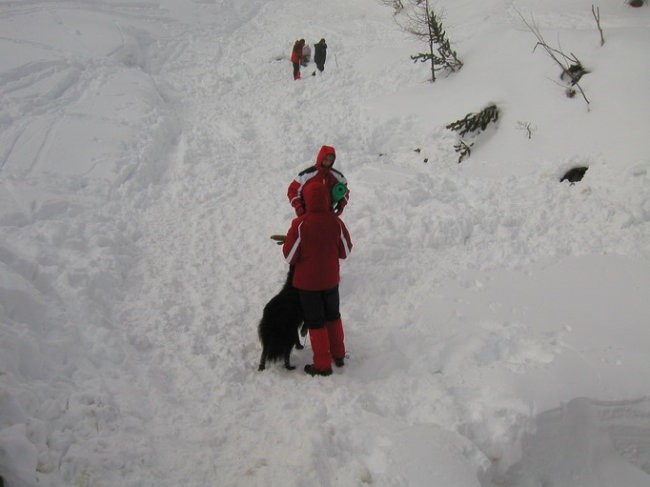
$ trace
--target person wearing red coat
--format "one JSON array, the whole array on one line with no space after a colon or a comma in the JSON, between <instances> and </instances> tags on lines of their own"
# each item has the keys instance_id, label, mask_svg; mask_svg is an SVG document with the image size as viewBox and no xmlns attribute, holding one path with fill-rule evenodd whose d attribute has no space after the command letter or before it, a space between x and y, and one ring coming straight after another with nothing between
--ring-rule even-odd
<instances>
[{"instance_id":1,"label":"person wearing red coat","mask_svg":"<svg viewBox=\"0 0 650 487\"><path fill-rule=\"evenodd\" d=\"M302 55L303 47L305 44L305 39L300 39L295 41L290 58L293 65L293 76L294 80L301 79L300 70L300 64L302 59Z\"/></svg>"},{"instance_id":2,"label":"person wearing red coat","mask_svg":"<svg viewBox=\"0 0 650 487\"><path fill-rule=\"evenodd\" d=\"M348 230L342 220L330 211L330 194L325 184L315 182L305 187L303 193L306 204L306 212L292 221L282 248L285 259L295 267L292 285L298 290L304 317L304 324L308 328L313 354L313 364L305 365L305 372L311 375L328 375L332 373L331 364L332 360L339 367L344 365L345 349L343 328L339 308L339 291L338 287L340 280L339 259L345 259L351 253L352 243Z\"/></svg>"},{"instance_id":3,"label":"person wearing red coat","mask_svg":"<svg viewBox=\"0 0 650 487\"><path fill-rule=\"evenodd\" d=\"M347 187L347 181L344 175L339 171L332 167L336 158L336 153L334 147L323 145L320 149L316 160L316 164L300 172L296 178L290 184L287 191L288 198L298 217L305 213L305 202L303 198L303 194L305 187L314 182L320 182L325 184L330 192L336 183L344 183ZM337 204L336 208L332 210L338 215L342 214L343 210L349 199L349 190L347 190L344 196Z\"/></svg>"}]
</instances>

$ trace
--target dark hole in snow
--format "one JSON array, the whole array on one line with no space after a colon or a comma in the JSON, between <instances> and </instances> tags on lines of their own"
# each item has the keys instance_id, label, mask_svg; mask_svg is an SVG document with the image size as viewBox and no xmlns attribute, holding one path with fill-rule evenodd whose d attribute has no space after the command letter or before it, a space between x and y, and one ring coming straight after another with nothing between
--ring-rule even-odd
<instances>
[{"instance_id":1,"label":"dark hole in snow","mask_svg":"<svg viewBox=\"0 0 650 487\"><path fill-rule=\"evenodd\" d=\"M588 169L588 166L577 166L579 167L574 167L567 171L564 175L560 180L562 182L566 180L572 183L574 183L582 180L585 174Z\"/></svg>"}]
</instances>

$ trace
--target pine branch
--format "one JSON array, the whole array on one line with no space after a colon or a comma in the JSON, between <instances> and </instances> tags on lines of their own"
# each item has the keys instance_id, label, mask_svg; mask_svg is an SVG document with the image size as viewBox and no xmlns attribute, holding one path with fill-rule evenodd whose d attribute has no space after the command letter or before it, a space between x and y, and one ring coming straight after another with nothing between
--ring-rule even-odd
<instances>
[{"instance_id":1,"label":"pine branch","mask_svg":"<svg viewBox=\"0 0 650 487\"><path fill-rule=\"evenodd\" d=\"M458 164L471 155L471 148L475 142L468 143L462 138L469 133L475 138L478 134L486 129L489 124L497 121L499 117L499 109L495 104L491 104L478 113L469 113L462 119L447 125L446 128L453 130L458 132L460 136L459 141L454 147L456 152L460 153Z\"/></svg>"},{"instance_id":2,"label":"pine branch","mask_svg":"<svg viewBox=\"0 0 650 487\"><path fill-rule=\"evenodd\" d=\"M471 154L471 147L475 144L473 143L467 144L464 140L460 139L458 143L454 147L456 152L460 154L458 161L459 165L464 159L468 158Z\"/></svg>"},{"instance_id":3,"label":"pine branch","mask_svg":"<svg viewBox=\"0 0 650 487\"><path fill-rule=\"evenodd\" d=\"M468 133L478 133L485 130L489 124L498 120L499 114L498 106L491 104L477 114L478 113L469 113L462 119L447 125L446 128L459 132L460 136L464 136Z\"/></svg>"}]
</instances>

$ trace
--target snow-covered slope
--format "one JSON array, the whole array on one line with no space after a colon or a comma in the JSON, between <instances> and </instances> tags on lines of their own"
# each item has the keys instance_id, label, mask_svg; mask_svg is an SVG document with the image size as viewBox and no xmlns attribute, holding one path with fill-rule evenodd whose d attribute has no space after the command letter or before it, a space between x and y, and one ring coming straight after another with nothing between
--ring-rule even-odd
<instances>
[{"instance_id":1,"label":"snow-covered slope","mask_svg":"<svg viewBox=\"0 0 650 487\"><path fill-rule=\"evenodd\" d=\"M589 0L437 0L449 38L464 63L463 70L429 84L427 67L408 59L424 46L398 26L404 15L376 0L183 1L0 2L0 474L8 486L199 486L308 485L445 486L646 486L650 481L650 157L649 79L650 7L633 9L621 1L598 6L606 42L602 47ZM322 143L337 148L337 165L350 181L351 201L343 215L356 247L342 267L341 300L348 352L347 365L328 378L311 378L300 371L312 359L309 344L291 357L298 371L287 372L278 365L257 372L260 349L255 328L263 307L283 283L287 266L268 235L285 231L293 215L284 193L290 180L313 160ZM550 45L575 54L590 72L580 82L590 102L565 97L558 66L543 52L522 19L537 25ZM457 136L444 126L491 103L500 107L499 124L479 137L469 158L458 165ZM313 63L293 82L288 57L292 42L301 36L312 44L324 36L329 47L325 73L312 76ZM572 166L590 166L582 182L572 185L558 180Z\"/></svg>"}]
</instances>

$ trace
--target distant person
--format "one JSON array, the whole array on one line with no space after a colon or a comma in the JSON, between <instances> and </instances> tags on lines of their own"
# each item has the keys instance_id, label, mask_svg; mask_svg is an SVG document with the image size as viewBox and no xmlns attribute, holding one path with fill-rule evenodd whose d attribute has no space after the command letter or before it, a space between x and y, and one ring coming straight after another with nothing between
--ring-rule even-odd
<instances>
[{"instance_id":1,"label":"distant person","mask_svg":"<svg viewBox=\"0 0 650 487\"><path fill-rule=\"evenodd\" d=\"M314 45L315 48L314 53L314 61L319 71L323 73L327 55L327 46L326 42L323 37L319 42Z\"/></svg>"},{"instance_id":2,"label":"distant person","mask_svg":"<svg viewBox=\"0 0 650 487\"><path fill-rule=\"evenodd\" d=\"M308 328L313 355L313 363L305 366L304 371L309 375L328 376L332 374L332 360L337 367L343 367L345 355L344 332L339 307L340 259L344 259L350 254L352 244L348 230L342 220L330 211L331 199L327 185L317 181L305 187L306 213L294 219L286 235L282 250L285 258L295 269L292 285L298 292L304 319L304 325Z\"/></svg>"},{"instance_id":3,"label":"distant person","mask_svg":"<svg viewBox=\"0 0 650 487\"><path fill-rule=\"evenodd\" d=\"M320 148L315 164L300 172L296 178L290 184L287 191L288 200L295 211L297 216L303 215L308 208L303 197L305 188L314 183L321 183L326 185L329 194L331 194L333 188L337 183L341 183L347 187L347 181L344 175L339 171L332 167L336 158L335 148L324 145ZM344 208L347 204L349 197L349 191L345 187L345 194L337 203L335 208L331 208L331 211L338 215L342 213Z\"/></svg>"},{"instance_id":4,"label":"distant person","mask_svg":"<svg viewBox=\"0 0 650 487\"><path fill-rule=\"evenodd\" d=\"M311 49L309 45L305 44L302 49L301 65L304 67L308 65L311 60Z\"/></svg>"},{"instance_id":5,"label":"distant person","mask_svg":"<svg viewBox=\"0 0 650 487\"><path fill-rule=\"evenodd\" d=\"M290 59L293 65L293 79L297 80L301 78L300 71L300 66L302 55L303 46L305 45L305 39L300 39L296 40L293 46Z\"/></svg>"}]
</instances>

